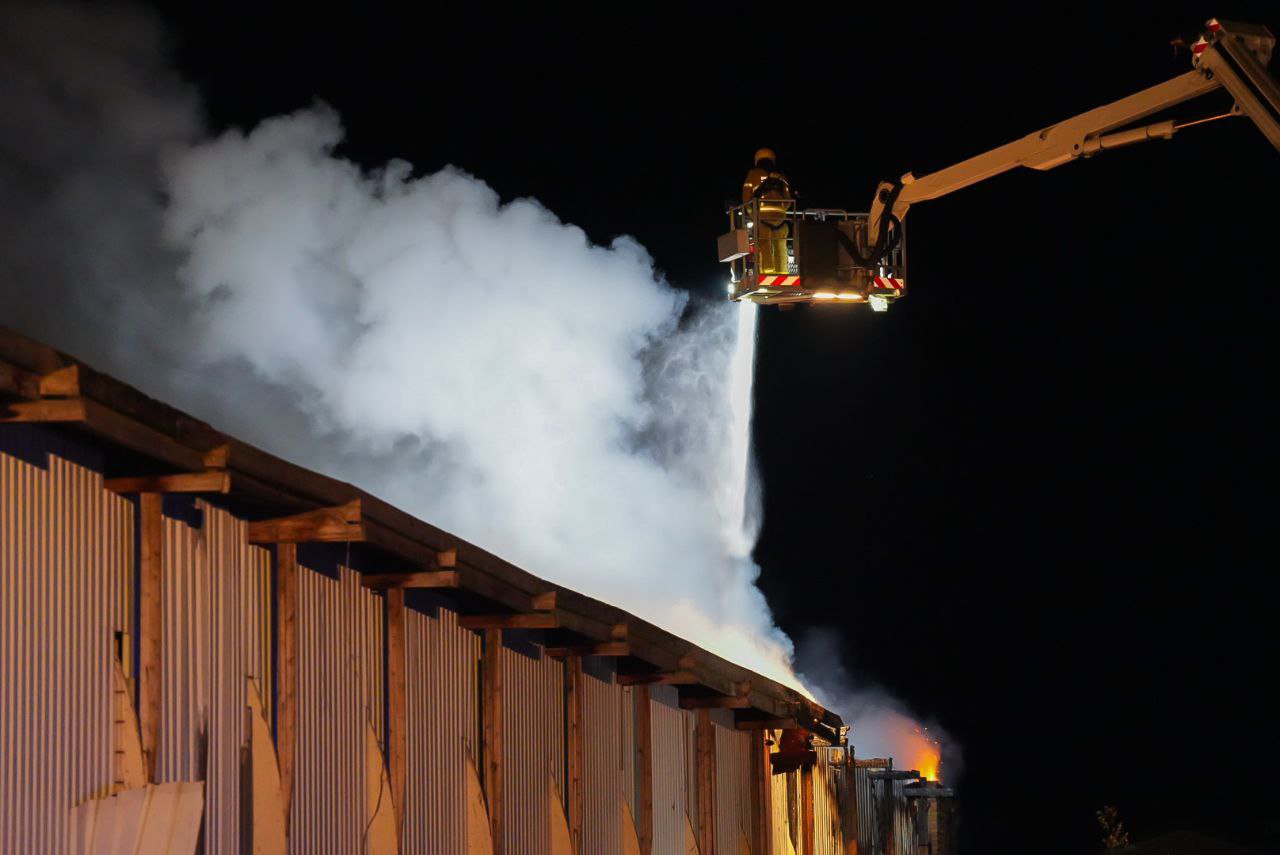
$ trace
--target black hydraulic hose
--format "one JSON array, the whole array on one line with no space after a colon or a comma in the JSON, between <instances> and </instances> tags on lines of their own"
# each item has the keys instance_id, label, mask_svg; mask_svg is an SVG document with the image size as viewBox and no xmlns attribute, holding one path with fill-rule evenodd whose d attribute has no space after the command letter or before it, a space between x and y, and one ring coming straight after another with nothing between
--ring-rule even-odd
<instances>
[{"instance_id":1,"label":"black hydraulic hose","mask_svg":"<svg viewBox=\"0 0 1280 855\"><path fill-rule=\"evenodd\" d=\"M878 262L888 252L895 248L902 234L901 221L891 212L903 188L902 183L895 183L890 190L881 191L881 200L884 206L884 212L881 216L878 235L870 251L864 255L854 242L842 233L837 232L841 242L852 257L865 267Z\"/></svg>"}]
</instances>

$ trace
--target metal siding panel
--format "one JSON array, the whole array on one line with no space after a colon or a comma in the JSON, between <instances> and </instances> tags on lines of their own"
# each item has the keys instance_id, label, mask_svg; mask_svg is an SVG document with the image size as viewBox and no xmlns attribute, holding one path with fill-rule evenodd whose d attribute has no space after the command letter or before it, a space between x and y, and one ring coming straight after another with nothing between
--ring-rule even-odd
<instances>
[{"instance_id":1,"label":"metal siding panel","mask_svg":"<svg viewBox=\"0 0 1280 855\"><path fill-rule=\"evenodd\" d=\"M818 750L819 760L813 775L814 788L815 846L818 855L841 855L843 848L843 836L840 821L840 806L838 798L838 790L840 772L829 764L826 750Z\"/></svg>"},{"instance_id":2,"label":"metal siding panel","mask_svg":"<svg viewBox=\"0 0 1280 855\"><path fill-rule=\"evenodd\" d=\"M653 853L682 852L684 845L684 817L689 808L690 795L693 791L688 776L691 762L696 763L690 739L693 716L678 708L678 693L673 687L655 685L650 688L651 738L653 761Z\"/></svg>"},{"instance_id":3,"label":"metal siding panel","mask_svg":"<svg viewBox=\"0 0 1280 855\"><path fill-rule=\"evenodd\" d=\"M634 746L631 735L632 701L630 688L617 686L611 671L607 681L584 672L584 791L583 852L587 855L620 851L622 830L621 801L631 801L634 791Z\"/></svg>"},{"instance_id":4,"label":"metal siding panel","mask_svg":"<svg viewBox=\"0 0 1280 855\"><path fill-rule=\"evenodd\" d=\"M480 637L474 632L457 627L457 613L441 609L434 618L412 609L406 609L406 648L408 747L404 849L406 853L440 853L465 851L465 765L467 757L477 759L479 742L478 665L481 652Z\"/></svg>"},{"instance_id":5,"label":"metal siding panel","mask_svg":"<svg viewBox=\"0 0 1280 855\"><path fill-rule=\"evenodd\" d=\"M204 522L201 530L167 517L164 521L164 581L162 723L157 769L158 781L206 780L205 848L209 853L236 853L240 847L240 753L249 736L246 729L246 678L255 679L261 691L269 685L270 553L247 543L247 525L221 509L199 502Z\"/></svg>"},{"instance_id":6,"label":"metal siding panel","mask_svg":"<svg viewBox=\"0 0 1280 855\"><path fill-rule=\"evenodd\" d=\"M503 707L504 740L503 835L507 855L545 853L549 846L549 827L548 778L554 778L563 798L565 757L564 746L564 682L563 663L541 655L534 657L508 648L503 650Z\"/></svg>"},{"instance_id":7,"label":"metal siding panel","mask_svg":"<svg viewBox=\"0 0 1280 855\"><path fill-rule=\"evenodd\" d=\"M366 821L365 792L365 745L367 720L380 728L382 626L381 599L361 586L358 573L340 566L338 581L300 566L298 629L299 700L295 787L290 820L290 850L296 855L320 852L361 852ZM378 667L370 674L370 661L378 661Z\"/></svg>"},{"instance_id":8,"label":"metal siding panel","mask_svg":"<svg viewBox=\"0 0 1280 855\"><path fill-rule=\"evenodd\" d=\"M858 836L859 852L865 852L869 855L876 855L878 835L878 801L875 796L874 783L870 776L871 769L863 767L854 768L856 797L858 805Z\"/></svg>"},{"instance_id":9,"label":"metal siding panel","mask_svg":"<svg viewBox=\"0 0 1280 855\"><path fill-rule=\"evenodd\" d=\"M751 758L752 734L727 727L717 723L714 729L716 744L716 771L715 798L717 851L736 853L740 836L750 840L751 826Z\"/></svg>"},{"instance_id":10,"label":"metal siding panel","mask_svg":"<svg viewBox=\"0 0 1280 855\"><path fill-rule=\"evenodd\" d=\"M69 809L84 799L107 794L113 776L112 751L111 675L115 632L128 632L132 554L132 509L127 501L102 489L100 474L51 454L44 469L7 454L0 454L0 619L4 621L0 639L0 736L6 749L0 756L0 852L53 853L66 850Z\"/></svg>"}]
</instances>

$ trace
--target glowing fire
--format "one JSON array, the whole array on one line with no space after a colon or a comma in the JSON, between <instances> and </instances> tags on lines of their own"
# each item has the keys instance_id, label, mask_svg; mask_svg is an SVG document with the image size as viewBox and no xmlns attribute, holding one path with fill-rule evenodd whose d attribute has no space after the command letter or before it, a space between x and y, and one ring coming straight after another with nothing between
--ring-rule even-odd
<instances>
[{"instance_id":1,"label":"glowing fire","mask_svg":"<svg viewBox=\"0 0 1280 855\"><path fill-rule=\"evenodd\" d=\"M941 743L928 733L928 728L923 726L915 726L913 730L911 742L911 755L905 768L918 770L923 777L930 781L938 781L941 763Z\"/></svg>"}]
</instances>

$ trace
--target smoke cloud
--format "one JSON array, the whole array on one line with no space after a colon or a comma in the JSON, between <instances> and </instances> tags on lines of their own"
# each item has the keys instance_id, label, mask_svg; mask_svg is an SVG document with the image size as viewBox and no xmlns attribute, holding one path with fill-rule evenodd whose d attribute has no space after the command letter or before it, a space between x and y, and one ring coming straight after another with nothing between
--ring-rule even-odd
<instances>
[{"instance_id":1,"label":"smoke cloud","mask_svg":"<svg viewBox=\"0 0 1280 855\"><path fill-rule=\"evenodd\" d=\"M663 280L646 251L630 237L599 246L533 199L502 200L484 181L451 167L423 176L401 160L371 170L341 157L341 118L322 104L214 136L205 129L198 97L167 63L165 31L149 14L134 8L30 4L0 9L0 300L6 324L68 350L148 392L286 458L353 482L546 578L624 607L728 658L793 685L790 641L774 625L749 556L760 517L748 443L755 307L688 304L687 296Z\"/></svg>"}]
</instances>

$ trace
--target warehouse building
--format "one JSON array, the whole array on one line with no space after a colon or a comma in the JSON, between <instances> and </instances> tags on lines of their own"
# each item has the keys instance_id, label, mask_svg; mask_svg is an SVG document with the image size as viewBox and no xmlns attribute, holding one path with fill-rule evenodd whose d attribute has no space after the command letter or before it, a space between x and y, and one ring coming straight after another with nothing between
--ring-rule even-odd
<instances>
[{"instance_id":1,"label":"warehouse building","mask_svg":"<svg viewBox=\"0 0 1280 855\"><path fill-rule=\"evenodd\" d=\"M0 764L0 852L124 851L310 853L757 853L940 852L915 825L878 845L871 839L895 815L865 768L854 765L840 718L791 689L742 668L622 610L543 580L353 487L255 449L46 346L0 328L0 689L4 694Z\"/></svg>"}]
</instances>

